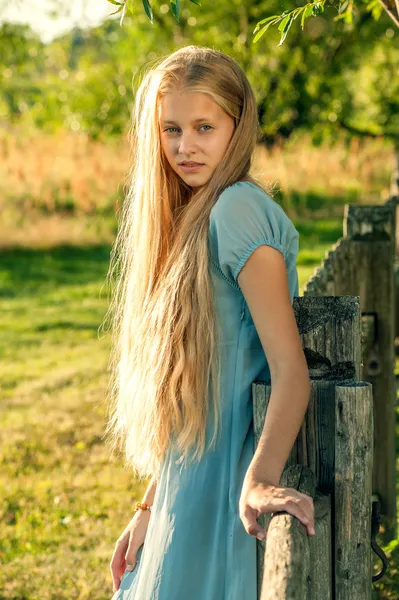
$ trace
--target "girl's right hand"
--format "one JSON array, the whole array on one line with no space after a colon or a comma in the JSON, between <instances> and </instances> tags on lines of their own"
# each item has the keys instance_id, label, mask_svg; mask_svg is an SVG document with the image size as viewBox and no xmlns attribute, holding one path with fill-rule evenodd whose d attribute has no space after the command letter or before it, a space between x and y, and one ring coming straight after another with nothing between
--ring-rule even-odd
<instances>
[{"instance_id":1,"label":"girl's right hand","mask_svg":"<svg viewBox=\"0 0 399 600\"><path fill-rule=\"evenodd\" d=\"M119 589L121 578L128 564L133 566L133 571L136 566L137 560L136 556L137 552L144 542L146 535L151 514L151 510L138 510L133 517L115 544L115 549L110 564L110 568L113 581L113 589L114 593Z\"/></svg>"},{"instance_id":2,"label":"girl's right hand","mask_svg":"<svg viewBox=\"0 0 399 600\"><path fill-rule=\"evenodd\" d=\"M255 536L259 539L266 539L266 533L262 526L256 521L261 514L274 513L284 511L290 513L303 523L307 530L309 535L315 535L314 510L314 506L313 499L308 495L298 491L294 488L273 485L263 481L261 477L257 477L251 471L247 471L242 488L239 504L239 514L244 527L248 534Z\"/></svg>"}]
</instances>

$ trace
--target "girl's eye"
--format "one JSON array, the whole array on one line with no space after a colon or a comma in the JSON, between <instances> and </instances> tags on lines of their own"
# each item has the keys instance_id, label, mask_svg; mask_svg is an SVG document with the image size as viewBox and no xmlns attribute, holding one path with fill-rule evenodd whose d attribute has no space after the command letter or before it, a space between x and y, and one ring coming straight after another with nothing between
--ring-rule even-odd
<instances>
[{"instance_id":1,"label":"girl's eye","mask_svg":"<svg viewBox=\"0 0 399 600\"><path fill-rule=\"evenodd\" d=\"M170 132L171 130L175 130L179 128L174 127L170 127L165 129L165 132ZM202 127L210 127L208 128L213 129L213 127L208 125L202 125L201 127L200 125L200 129ZM210 129L206 130L209 131L209 130Z\"/></svg>"}]
</instances>

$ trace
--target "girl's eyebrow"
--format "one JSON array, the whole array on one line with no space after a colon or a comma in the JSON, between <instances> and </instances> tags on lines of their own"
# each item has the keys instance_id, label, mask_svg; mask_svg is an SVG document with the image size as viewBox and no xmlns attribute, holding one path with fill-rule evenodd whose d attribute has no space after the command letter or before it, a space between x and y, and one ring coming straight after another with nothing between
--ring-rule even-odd
<instances>
[{"instance_id":1,"label":"girl's eyebrow","mask_svg":"<svg viewBox=\"0 0 399 600\"><path fill-rule=\"evenodd\" d=\"M208 118L203 117L199 118L198 118L191 122L194 124L204 121L209 121L212 119ZM178 124L175 121L171 120L163 120L161 121L162 125L172 124L174 125Z\"/></svg>"}]
</instances>

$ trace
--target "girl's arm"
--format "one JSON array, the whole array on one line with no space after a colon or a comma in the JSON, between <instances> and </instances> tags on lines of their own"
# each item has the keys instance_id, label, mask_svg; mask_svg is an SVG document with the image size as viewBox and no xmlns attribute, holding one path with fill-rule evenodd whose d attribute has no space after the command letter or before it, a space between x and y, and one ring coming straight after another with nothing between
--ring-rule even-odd
<instances>
[{"instance_id":1,"label":"girl's arm","mask_svg":"<svg viewBox=\"0 0 399 600\"><path fill-rule=\"evenodd\" d=\"M262 244L252 254L238 276L238 282L245 297L270 367L272 391L260 439L245 477L239 503L240 516L247 533L265 540L266 532L256 520L263 513L270 513L284 510L295 516L307 527L309 535L314 535L314 507L312 498L292 488L278 486L285 465L300 429L310 400L311 384L307 363L296 321L289 289L286 268L283 256L277 249Z\"/></svg>"},{"instance_id":2,"label":"girl's arm","mask_svg":"<svg viewBox=\"0 0 399 600\"><path fill-rule=\"evenodd\" d=\"M143 503L147 503L148 505L152 505L153 503L157 485L157 481L155 477L156 476L153 476L146 491L142 500Z\"/></svg>"},{"instance_id":3,"label":"girl's arm","mask_svg":"<svg viewBox=\"0 0 399 600\"><path fill-rule=\"evenodd\" d=\"M245 297L266 356L270 368L272 392L261 436L249 469L250 473L254 473L266 483L278 486L282 472L301 427L310 400L311 386L307 363L296 321L289 290L286 266L282 255L277 249L262 245L255 250L238 276L238 281Z\"/></svg>"}]
</instances>

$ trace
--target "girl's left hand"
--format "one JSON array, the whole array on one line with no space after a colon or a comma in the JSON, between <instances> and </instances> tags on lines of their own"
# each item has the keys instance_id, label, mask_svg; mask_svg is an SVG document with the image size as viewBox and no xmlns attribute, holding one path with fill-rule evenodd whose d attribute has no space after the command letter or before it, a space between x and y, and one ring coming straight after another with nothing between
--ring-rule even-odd
<instances>
[{"instance_id":1,"label":"girl's left hand","mask_svg":"<svg viewBox=\"0 0 399 600\"><path fill-rule=\"evenodd\" d=\"M286 511L299 519L307 528L309 535L314 535L314 505L311 497L298 491L293 488L276 486L263 482L258 478L253 475L247 474L244 481L239 502L239 512L241 520L247 533L255 536L259 539L265 539L266 533L257 521L260 515L270 513L282 511Z\"/></svg>"}]
</instances>

